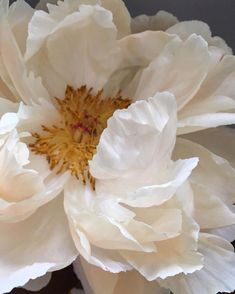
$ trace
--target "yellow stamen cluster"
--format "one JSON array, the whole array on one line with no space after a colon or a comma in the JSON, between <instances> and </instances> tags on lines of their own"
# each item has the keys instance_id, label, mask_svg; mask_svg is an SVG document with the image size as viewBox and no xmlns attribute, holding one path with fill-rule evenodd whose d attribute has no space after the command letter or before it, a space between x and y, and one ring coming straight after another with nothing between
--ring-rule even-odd
<instances>
[{"instance_id":1,"label":"yellow stamen cluster","mask_svg":"<svg viewBox=\"0 0 235 294\"><path fill-rule=\"evenodd\" d=\"M88 170L88 162L96 152L96 146L98 145L101 134L106 127L108 118L110 118L115 110L120 109L127 108L131 103L130 99L123 99L120 92L114 97L104 97L103 90L93 94L92 88L88 89L85 85L76 90L70 86L67 86L64 99L55 98L55 102L61 115L61 121L55 125L49 126L42 125L42 133L32 133L35 141L29 146L34 153L46 156L51 170L56 169L58 175L66 171L70 171L72 175L79 179L82 179L85 184L88 179L94 189L95 182Z\"/></svg>"}]
</instances>

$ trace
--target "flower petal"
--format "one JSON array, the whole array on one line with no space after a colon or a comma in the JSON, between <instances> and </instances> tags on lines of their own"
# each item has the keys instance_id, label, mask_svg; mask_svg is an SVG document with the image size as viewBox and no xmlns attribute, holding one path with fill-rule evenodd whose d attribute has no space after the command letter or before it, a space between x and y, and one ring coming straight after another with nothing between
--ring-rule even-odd
<instances>
[{"instance_id":1,"label":"flower petal","mask_svg":"<svg viewBox=\"0 0 235 294\"><path fill-rule=\"evenodd\" d=\"M0 31L1 35L0 39L1 43L1 57L10 80L13 84L18 94L23 101L30 104L33 100L37 101L38 97L43 97L48 98L48 94L46 89L42 85L40 78L35 78L33 74L28 74L22 55L7 21L5 19L1 22Z\"/></svg>"},{"instance_id":2,"label":"flower petal","mask_svg":"<svg viewBox=\"0 0 235 294\"><path fill-rule=\"evenodd\" d=\"M174 149L175 158L187 158L193 156L199 156L199 163L197 167L193 172L189 180L194 184L198 185L207 191L214 196L215 196L222 200L225 204L232 205L235 201L235 193L234 195L235 187L235 171L229 163L224 159L214 154L202 146L184 139L179 139L178 137L177 141L175 151Z\"/></svg>"},{"instance_id":3,"label":"flower petal","mask_svg":"<svg viewBox=\"0 0 235 294\"><path fill-rule=\"evenodd\" d=\"M145 15L140 15L132 19L131 26L132 33L138 33L151 30L152 31L164 31L168 29L170 27L174 25L178 22L178 19L173 15L172 14L165 11L160 11L155 15L151 16Z\"/></svg>"},{"instance_id":4,"label":"flower petal","mask_svg":"<svg viewBox=\"0 0 235 294\"><path fill-rule=\"evenodd\" d=\"M199 247L200 252L204 255L204 267L200 270L192 274L184 275L180 275L163 280L159 280L160 284L165 287L170 289L175 294L199 294L197 293L206 294L212 294L220 292L232 292L235 288L235 282L234 278L235 272L235 258L232 245L226 241L218 237L211 235L201 234L200 238Z\"/></svg>"},{"instance_id":5,"label":"flower petal","mask_svg":"<svg viewBox=\"0 0 235 294\"><path fill-rule=\"evenodd\" d=\"M147 101L139 101L131 105L128 109L116 111L113 116L108 122L108 126L101 135L100 141L97 147L97 153L89 163L90 171L94 177L101 179L109 179L119 177L123 177L129 175L135 171L142 171L153 164L156 169L165 164L170 159L175 140L176 107L173 95L169 93L162 93L154 96Z\"/></svg>"},{"instance_id":6,"label":"flower petal","mask_svg":"<svg viewBox=\"0 0 235 294\"><path fill-rule=\"evenodd\" d=\"M161 242L157 242L157 252L153 253L145 253L137 252L123 251L122 254L131 265L145 277L148 281L152 281L158 278L165 278L169 276L173 276L177 274L182 272L187 273L191 273L202 268L202 256L196 252L197 248L197 241L199 228L197 224L191 219L185 216L184 215L183 221L183 225L181 234L177 237Z\"/></svg>"},{"instance_id":7,"label":"flower petal","mask_svg":"<svg viewBox=\"0 0 235 294\"><path fill-rule=\"evenodd\" d=\"M231 128L225 127L220 127L218 128L213 128L190 134L184 135L184 138L199 144L203 146L219 156L224 158L229 161L232 166L235 167L235 130Z\"/></svg>"},{"instance_id":8,"label":"flower petal","mask_svg":"<svg viewBox=\"0 0 235 294\"><path fill-rule=\"evenodd\" d=\"M224 41L218 37L213 37L212 39L212 35L209 26L205 23L201 21L195 20L191 21L185 21L179 22L175 24L171 27L166 30L167 33L171 34L175 34L179 36L183 40L187 39L190 35L195 34L196 34L202 37L208 42L209 46L216 46L216 45L222 49L223 49L226 54L232 54L232 51Z\"/></svg>"},{"instance_id":9,"label":"flower petal","mask_svg":"<svg viewBox=\"0 0 235 294\"><path fill-rule=\"evenodd\" d=\"M82 282L87 294L104 294L102 293L109 294L132 293L139 294L171 294L167 289L162 288L155 282L149 282L136 271L129 271L124 273L116 274L109 273L89 264L82 259L79 259L74 262L75 271L78 277Z\"/></svg>"},{"instance_id":10,"label":"flower petal","mask_svg":"<svg viewBox=\"0 0 235 294\"><path fill-rule=\"evenodd\" d=\"M44 276L31 280L26 284L25 284L23 288L29 291L38 291L45 287L50 282L52 274L50 273L52 272L49 272L44 275Z\"/></svg>"},{"instance_id":11,"label":"flower petal","mask_svg":"<svg viewBox=\"0 0 235 294\"><path fill-rule=\"evenodd\" d=\"M48 271L58 270L70 264L76 258L77 254L71 239L66 218L63 211L62 197L41 208L32 216L22 222L12 223L0 223L0 233L3 237L0 241L0 249L1 253L0 262L0 292L3 293L11 291L11 289L18 286L22 286L30 280L43 275Z\"/></svg>"},{"instance_id":12,"label":"flower petal","mask_svg":"<svg viewBox=\"0 0 235 294\"><path fill-rule=\"evenodd\" d=\"M116 41L117 33L115 26L112 21L112 16L111 12L97 5L80 5L78 10L71 13L59 22L53 19L51 15L41 11L35 13L29 25L29 35L27 45L28 50L25 57L33 71L42 77L44 83L47 87L52 96L56 96L63 97L66 85L70 85L76 88L82 85L86 85L92 87L96 90L100 90L104 85L114 69L116 68L119 60L119 52ZM46 63L39 64L41 57L45 59Z\"/></svg>"},{"instance_id":13,"label":"flower petal","mask_svg":"<svg viewBox=\"0 0 235 294\"><path fill-rule=\"evenodd\" d=\"M145 99L158 91L168 91L174 94L176 98L178 107L180 109L193 98L199 89L207 74L209 66L210 60L207 44L201 37L192 34L186 41L182 41L176 38L167 44L161 54L150 63L147 67L137 74L126 90L128 94L128 88L130 89L135 88L134 99Z\"/></svg>"}]
</instances>

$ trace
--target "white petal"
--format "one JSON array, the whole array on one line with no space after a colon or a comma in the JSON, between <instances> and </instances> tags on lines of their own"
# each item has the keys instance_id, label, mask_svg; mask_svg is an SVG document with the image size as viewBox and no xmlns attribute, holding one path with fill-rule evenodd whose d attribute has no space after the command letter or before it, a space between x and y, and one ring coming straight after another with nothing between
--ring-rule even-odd
<instances>
[{"instance_id":1,"label":"white petal","mask_svg":"<svg viewBox=\"0 0 235 294\"><path fill-rule=\"evenodd\" d=\"M36 101L39 97L43 97L47 98L48 94L45 88L43 87L39 78L35 78L31 75L29 76L25 65L21 53L7 22L3 21L1 24L1 40L2 44L1 49L1 54L3 62L5 66L10 79L11 80L21 99L27 103L31 103L32 100Z\"/></svg>"},{"instance_id":2,"label":"white petal","mask_svg":"<svg viewBox=\"0 0 235 294\"><path fill-rule=\"evenodd\" d=\"M228 54L232 53L230 48L227 45L222 39L218 37L214 37L212 38L211 32L209 26L205 23L201 21L195 20L191 21L185 21L179 22L174 25L167 30L166 32L171 34L175 34L179 36L183 40L187 39L191 34L196 34L202 37L207 41L210 46L216 46L224 50L224 53Z\"/></svg>"},{"instance_id":3,"label":"white petal","mask_svg":"<svg viewBox=\"0 0 235 294\"><path fill-rule=\"evenodd\" d=\"M101 5L106 9L111 11L113 15L113 21L118 31L118 37L121 38L125 36L130 34L130 26L131 18L129 13L125 5L125 2L121 0L116 0L112 1L108 0L101 0Z\"/></svg>"},{"instance_id":4,"label":"white petal","mask_svg":"<svg viewBox=\"0 0 235 294\"><path fill-rule=\"evenodd\" d=\"M130 206L141 207L149 207L155 205L160 205L168 200L173 196L176 191L187 179L190 175L193 169L197 166L198 160L197 158L193 158L186 160L179 160L171 164L169 169L165 175L166 181L161 184L141 187L130 194L125 198L120 201ZM128 183L124 184L124 189L127 187ZM121 197L122 195L118 196Z\"/></svg>"},{"instance_id":5,"label":"white petal","mask_svg":"<svg viewBox=\"0 0 235 294\"><path fill-rule=\"evenodd\" d=\"M83 260L79 261L79 258L74 264L75 271L82 282L87 294L117 294L124 293L147 294L169 294L171 293L163 288L159 287L158 283L154 282L149 282L136 271L129 271L124 273L116 274L112 274L108 272L103 271L100 269L89 264Z\"/></svg>"},{"instance_id":6,"label":"white petal","mask_svg":"<svg viewBox=\"0 0 235 294\"><path fill-rule=\"evenodd\" d=\"M170 27L174 25L178 22L178 19L173 15L172 14L165 11L159 11L156 15L152 16L144 15L140 15L132 19L131 27L132 31L132 33L137 33L147 31L149 30L154 31L164 31L168 29Z\"/></svg>"},{"instance_id":7,"label":"white petal","mask_svg":"<svg viewBox=\"0 0 235 294\"><path fill-rule=\"evenodd\" d=\"M26 56L27 59L33 56L30 60L31 68L43 78L43 82L48 88L52 95L64 95L63 91L68 84L76 88L83 85L99 90L103 87L112 72L116 67L119 60L119 52L116 42L116 29L112 21L112 13L97 5L93 6L89 5L80 5L79 10L72 13L65 17L62 21L58 23L49 15L41 10L35 13L29 25L29 33ZM58 79L62 85L58 87L62 90L53 89L56 84ZM41 57L45 59L46 64L39 64ZM66 43L63 39L66 38ZM34 57L33 55L38 51Z\"/></svg>"},{"instance_id":8,"label":"white petal","mask_svg":"<svg viewBox=\"0 0 235 294\"><path fill-rule=\"evenodd\" d=\"M152 166L157 169L166 164L170 158L175 139L176 107L174 97L168 93L160 93L151 98L147 101L139 101L131 105L128 109L116 111L113 116L108 122L108 126L101 135L100 141L97 147L97 153L89 163L91 172L94 177L101 179L108 179L118 177L123 177L136 171L140 172L147 167Z\"/></svg>"},{"instance_id":9,"label":"white petal","mask_svg":"<svg viewBox=\"0 0 235 294\"><path fill-rule=\"evenodd\" d=\"M52 274L49 271L47 274L41 277L37 278L33 280L28 280L30 281L26 284L25 284L23 288L29 291L38 291L45 287L50 282Z\"/></svg>"},{"instance_id":10,"label":"white petal","mask_svg":"<svg viewBox=\"0 0 235 294\"><path fill-rule=\"evenodd\" d=\"M235 167L235 130L230 128L225 127L221 127L219 128L213 128L205 130L191 134L188 134L184 136L185 138L201 145L208 149L219 156L220 156L228 160L233 167Z\"/></svg>"},{"instance_id":11,"label":"white petal","mask_svg":"<svg viewBox=\"0 0 235 294\"><path fill-rule=\"evenodd\" d=\"M180 275L166 279L166 280L159 281L162 286L172 289L170 290L175 294L214 294L220 292L232 292L235 288L235 282L234 278L235 272L235 257L232 245L220 238L212 235L201 234L199 245L199 250L204 256L204 267L200 270L192 274L184 275Z\"/></svg>"},{"instance_id":12,"label":"white petal","mask_svg":"<svg viewBox=\"0 0 235 294\"><path fill-rule=\"evenodd\" d=\"M0 249L1 253L0 262L0 292L3 293L11 291L11 289L18 286L22 286L30 280L43 275L48 271L57 270L67 266L75 259L77 254L71 239L66 218L63 211L62 198L52 202L38 210L33 216L24 221L10 224L4 223L0 223L0 233L2 237L0 241Z\"/></svg>"},{"instance_id":13,"label":"white petal","mask_svg":"<svg viewBox=\"0 0 235 294\"><path fill-rule=\"evenodd\" d=\"M173 276L177 274L182 272L187 273L191 273L202 268L202 256L196 252L197 246L197 241L199 228L197 224L191 219L184 217L182 232L178 237L170 239L165 241L157 242L157 252L153 253L149 253L133 252L123 251L122 254L133 267L143 275L146 279L150 281L154 280L158 278L165 278L169 276Z\"/></svg>"},{"instance_id":14,"label":"white petal","mask_svg":"<svg viewBox=\"0 0 235 294\"><path fill-rule=\"evenodd\" d=\"M81 281L84 288L86 294L113 294L113 292L119 276L118 274L113 274L107 271L103 271L103 270L86 262L83 258L79 257L73 264L74 268L74 270L77 276Z\"/></svg>"},{"instance_id":15,"label":"white petal","mask_svg":"<svg viewBox=\"0 0 235 294\"><path fill-rule=\"evenodd\" d=\"M189 180L194 184L195 184L204 189L212 195L217 197L227 204L230 205L235 202L235 193L234 195L235 187L235 171L229 163L224 159L214 154L202 146L187 140L183 139L177 139L176 147L174 151L176 158L187 158L193 156L199 156L199 162L198 166L194 170Z\"/></svg>"},{"instance_id":16,"label":"white petal","mask_svg":"<svg viewBox=\"0 0 235 294\"><path fill-rule=\"evenodd\" d=\"M147 67L137 74L134 80L130 84L126 90L128 94L128 88L137 87L133 97L136 99L145 99L158 91L168 91L173 93L176 97L178 108L180 109L191 100L200 87L207 74L210 60L207 44L201 37L192 34L186 41L182 41L176 38L167 44L161 54L150 63L148 67Z\"/></svg>"}]
</instances>

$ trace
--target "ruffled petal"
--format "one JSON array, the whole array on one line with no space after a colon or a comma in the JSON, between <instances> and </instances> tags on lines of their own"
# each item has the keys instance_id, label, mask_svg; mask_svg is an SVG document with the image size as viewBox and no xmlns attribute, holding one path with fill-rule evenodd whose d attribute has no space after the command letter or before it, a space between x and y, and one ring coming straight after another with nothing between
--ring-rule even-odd
<instances>
[{"instance_id":1,"label":"ruffled petal","mask_svg":"<svg viewBox=\"0 0 235 294\"><path fill-rule=\"evenodd\" d=\"M18 98L26 103L32 103L32 101L37 101L38 97L48 98L48 92L43 86L39 77L36 78L33 74L28 72L26 67L21 53L17 43L11 30L9 24L6 19L1 20L0 32L0 36L1 48L0 50L2 62L4 65L6 78L5 81L8 86L8 82L10 90L13 85L17 94Z\"/></svg>"},{"instance_id":2,"label":"ruffled petal","mask_svg":"<svg viewBox=\"0 0 235 294\"><path fill-rule=\"evenodd\" d=\"M192 35L186 41L182 41L177 38L174 39L165 46L160 55L153 60L146 68L138 72L133 80L127 88L126 91L135 90L133 97L136 99L145 99L158 91L168 91L173 93L176 97L178 108L180 109L192 99L199 89L207 74L210 62L210 58L207 44L200 36Z\"/></svg>"},{"instance_id":3,"label":"ruffled petal","mask_svg":"<svg viewBox=\"0 0 235 294\"><path fill-rule=\"evenodd\" d=\"M0 262L0 293L10 292L14 287L22 286L30 280L28 279L34 279L43 275L48 271L58 270L72 263L76 257L77 253L71 239L66 218L63 211L62 197L41 208L32 216L22 222L12 223L0 223L0 233L3 237L0 241L0 249L1 253Z\"/></svg>"},{"instance_id":4,"label":"ruffled petal","mask_svg":"<svg viewBox=\"0 0 235 294\"><path fill-rule=\"evenodd\" d=\"M146 167L154 166L155 169L160 169L160 166L164 166L170 159L172 150L174 146L175 140L176 108L174 97L169 93L156 94L156 95L147 101L139 101L131 105L128 109L116 111L113 116L108 122L108 126L101 135L100 141L97 147L97 153L89 163L91 175L99 179L110 179L120 177L125 177L137 171L141 171L146 170Z\"/></svg>"},{"instance_id":5,"label":"ruffled petal","mask_svg":"<svg viewBox=\"0 0 235 294\"><path fill-rule=\"evenodd\" d=\"M232 205L235 201L235 171L229 163L224 159L214 154L205 148L197 144L184 139L177 139L176 147L174 153L176 158L187 158L193 156L199 156L199 163L197 167L193 172L189 180L194 184L202 188L208 193L219 198L228 205Z\"/></svg>"},{"instance_id":6,"label":"ruffled petal","mask_svg":"<svg viewBox=\"0 0 235 294\"><path fill-rule=\"evenodd\" d=\"M152 16L144 15L140 15L132 19L131 25L131 29L132 33L138 33L150 30L153 31L164 31L168 29L170 27L178 23L178 19L173 15L172 14L165 11L159 11L156 15Z\"/></svg>"},{"instance_id":7,"label":"ruffled petal","mask_svg":"<svg viewBox=\"0 0 235 294\"><path fill-rule=\"evenodd\" d=\"M220 292L233 292L235 288L235 282L234 278L235 272L235 258L232 245L226 241L218 237L211 235L201 234L199 244L199 250L204 256L204 267L200 270L192 274L184 275L178 275L174 277L168 278L164 280L159 280L159 283L163 286L170 289L175 294L214 294Z\"/></svg>"},{"instance_id":8,"label":"ruffled petal","mask_svg":"<svg viewBox=\"0 0 235 294\"><path fill-rule=\"evenodd\" d=\"M97 5L79 5L78 9L64 17L60 22L56 21L50 14L37 10L29 24L29 34L27 44L27 50L25 58L28 60L29 67L35 72L41 76L52 97L55 96L63 98L66 85L70 85L76 88L82 85L86 85L92 87L96 90L100 90L104 85L114 69L115 69L119 61L119 52L116 41L117 33L115 26L112 21L112 16L111 12ZM41 58L45 61L42 63Z\"/></svg>"},{"instance_id":9,"label":"ruffled petal","mask_svg":"<svg viewBox=\"0 0 235 294\"><path fill-rule=\"evenodd\" d=\"M202 255L196 252L197 248L197 243L199 227L191 218L184 216L183 220L182 231L178 237L167 240L161 242L157 242L157 252L151 253L132 252L128 251L122 251L121 253L132 266L142 275L149 281L152 281L158 278L165 278L169 276L173 276L177 274L182 272L187 273L191 273L202 268L203 265L202 260Z\"/></svg>"},{"instance_id":10,"label":"ruffled petal","mask_svg":"<svg viewBox=\"0 0 235 294\"><path fill-rule=\"evenodd\" d=\"M216 46L223 50L225 54L232 54L232 50L228 46L221 38L217 37L212 37L211 31L209 27L206 23L196 20L192 20L194 21L185 21L179 22L170 27L165 31L170 34L175 34L177 35L183 40L187 39L190 35L195 34L196 34L202 37L208 42L209 46Z\"/></svg>"}]
</instances>

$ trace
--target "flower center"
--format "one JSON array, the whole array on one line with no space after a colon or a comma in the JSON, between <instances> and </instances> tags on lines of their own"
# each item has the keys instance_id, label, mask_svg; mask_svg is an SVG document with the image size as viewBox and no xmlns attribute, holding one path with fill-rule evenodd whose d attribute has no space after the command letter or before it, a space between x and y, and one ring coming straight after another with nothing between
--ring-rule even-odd
<instances>
[{"instance_id":1,"label":"flower center","mask_svg":"<svg viewBox=\"0 0 235 294\"><path fill-rule=\"evenodd\" d=\"M42 133L33 133L32 135L35 139L34 143L30 144L30 148L34 153L46 156L51 170L56 169L57 175L69 170L77 179L82 179L85 184L88 179L94 189L95 182L88 169L88 162L96 152L96 146L98 145L101 134L106 127L108 118L110 118L115 110L120 109L127 108L131 103L130 99L123 99L120 93L113 97L104 97L103 90L94 93L91 87L89 90L85 85L76 90L70 86L67 86L64 100L54 98L61 116L61 121L56 125L48 126L42 125Z\"/></svg>"}]
</instances>

